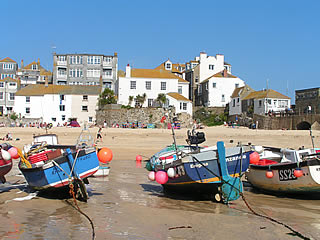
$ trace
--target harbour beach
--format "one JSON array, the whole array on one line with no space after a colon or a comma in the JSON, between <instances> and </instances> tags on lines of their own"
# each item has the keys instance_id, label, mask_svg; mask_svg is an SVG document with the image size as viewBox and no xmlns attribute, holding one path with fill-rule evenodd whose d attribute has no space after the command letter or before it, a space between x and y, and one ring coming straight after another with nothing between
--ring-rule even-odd
<instances>
[{"instance_id":1,"label":"harbour beach","mask_svg":"<svg viewBox=\"0 0 320 240\"><path fill-rule=\"evenodd\" d=\"M88 215L94 224L96 239L229 239L233 238L242 239L300 239L288 229L267 219L252 214L245 204L241 199L232 202L229 206L214 202L209 199L192 195L184 196L173 194L164 194L161 185L148 181L146 169L136 164L135 158L138 153L146 159L164 147L172 143L171 129L137 129L105 128L102 132L103 142L98 142L98 147L109 147L113 152L113 159L110 164L110 173L108 177L102 178L90 178L89 191L90 198L87 203L78 202L80 209ZM27 188L23 177L18 170L18 161L14 160L14 166L12 170L6 177L8 182L0 186L0 193L1 220L4 224L0 228L0 239L91 239L92 230L89 221L71 206L72 198L66 199L54 196L36 195ZM320 198L304 196L299 198L269 195L252 189L249 185L245 184L244 196L252 208L258 213L275 219L291 227L304 236L311 239L320 239L320 221L319 204ZM224 141L226 146L232 146L237 143L270 146L287 148L312 147L312 143L309 131L269 130L254 130L240 127L234 128L221 126L206 128L200 131L205 131L207 141L201 145L213 146L218 141ZM10 144L21 149L26 144L32 142L32 135L45 134L45 129L31 128L0 128L0 137L10 133L13 139ZM59 144L75 144L82 129L78 128L54 127L47 132L58 134ZM176 130L177 144L185 144L187 129ZM315 147L320 147L320 131L313 131ZM95 127L88 129L94 138L99 128Z\"/></svg>"}]
</instances>

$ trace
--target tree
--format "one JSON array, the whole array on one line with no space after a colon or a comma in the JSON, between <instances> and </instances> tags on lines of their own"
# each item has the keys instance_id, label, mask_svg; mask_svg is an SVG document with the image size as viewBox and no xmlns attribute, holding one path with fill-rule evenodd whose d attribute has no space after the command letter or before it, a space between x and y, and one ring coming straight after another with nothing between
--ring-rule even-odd
<instances>
[{"instance_id":1,"label":"tree","mask_svg":"<svg viewBox=\"0 0 320 240\"><path fill-rule=\"evenodd\" d=\"M167 99L165 94L161 93L159 93L157 98L156 100L160 105L162 108L165 103L166 103Z\"/></svg>"},{"instance_id":2,"label":"tree","mask_svg":"<svg viewBox=\"0 0 320 240\"><path fill-rule=\"evenodd\" d=\"M146 100L146 94L145 92L142 96L138 95L137 95L135 99L137 104L137 106L141 108Z\"/></svg>"},{"instance_id":3,"label":"tree","mask_svg":"<svg viewBox=\"0 0 320 240\"><path fill-rule=\"evenodd\" d=\"M129 96L129 101L128 105L131 106L133 99L134 101L134 96Z\"/></svg>"},{"instance_id":4,"label":"tree","mask_svg":"<svg viewBox=\"0 0 320 240\"><path fill-rule=\"evenodd\" d=\"M99 106L101 107L108 104L113 104L117 103L115 93L114 95L114 91L108 88L106 88L99 96Z\"/></svg>"}]
</instances>

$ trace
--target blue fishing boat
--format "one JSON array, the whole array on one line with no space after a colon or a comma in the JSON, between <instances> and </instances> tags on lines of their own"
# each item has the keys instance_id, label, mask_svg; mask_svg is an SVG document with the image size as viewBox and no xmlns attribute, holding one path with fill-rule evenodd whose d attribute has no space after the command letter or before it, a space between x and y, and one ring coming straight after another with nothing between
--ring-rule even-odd
<instances>
[{"instance_id":1,"label":"blue fishing boat","mask_svg":"<svg viewBox=\"0 0 320 240\"><path fill-rule=\"evenodd\" d=\"M79 197L86 201L87 195L84 183L87 183L87 178L95 173L99 168L99 162L95 148L82 145L59 145L57 144L49 145L43 142L36 142L31 146L25 148L25 153L20 155L21 159L19 164L19 168L26 180L29 186L37 190L46 190L58 189L66 187L70 187L70 184L76 188L75 190L79 190ZM41 138L46 137L42 135ZM52 134L50 136L52 139Z\"/></svg>"}]
</instances>

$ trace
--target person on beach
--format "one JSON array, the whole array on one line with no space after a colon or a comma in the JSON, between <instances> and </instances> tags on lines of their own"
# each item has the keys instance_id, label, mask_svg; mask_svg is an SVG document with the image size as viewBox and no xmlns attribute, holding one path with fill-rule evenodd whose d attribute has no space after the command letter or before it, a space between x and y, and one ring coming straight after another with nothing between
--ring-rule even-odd
<instances>
[{"instance_id":1,"label":"person on beach","mask_svg":"<svg viewBox=\"0 0 320 240\"><path fill-rule=\"evenodd\" d=\"M103 142L102 137L102 127L99 127L99 129L97 133L97 143L101 138L101 142Z\"/></svg>"}]
</instances>

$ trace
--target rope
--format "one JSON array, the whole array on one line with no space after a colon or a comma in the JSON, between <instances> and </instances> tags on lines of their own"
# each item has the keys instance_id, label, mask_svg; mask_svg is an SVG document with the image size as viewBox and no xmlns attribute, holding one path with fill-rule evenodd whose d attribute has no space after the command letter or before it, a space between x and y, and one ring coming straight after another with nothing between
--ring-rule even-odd
<instances>
[{"instance_id":1,"label":"rope","mask_svg":"<svg viewBox=\"0 0 320 240\"><path fill-rule=\"evenodd\" d=\"M18 152L18 156L19 155L21 160L28 168L32 168L32 166L29 161L25 158L21 150L17 148Z\"/></svg>"},{"instance_id":2,"label":"rope","mask_svg":"<svg viewBox=\"0 0 320 240\"><path fill-rule=\"evenodd\" d=\"M88 215L83 212L78 205L77 202L74 191L74 187L71 181L69 184L70 191L69 192L70 194L73 198L75 206L74 206L69 202L66 200L67 203L73 207L81 214L87 218L91 226L92 230L92 239L95 239L95 230L93 222Z\"/></svg>"},{"instance_id":3,"label":"rope","mask_svg":"<svg viewBox=\"0 0 320 240\"><path fill-rule=\"evenodd\" d=\"M306 240L310 240L311 239L303 235L299 232L295 230L291 227L286 224L279 221L275 219L268 216L263 215L258 213L254 211L248 203L243 193L240 193L240 195L242 198L242 199L250 211L255 215L260 217L265 218L269 220L285 227L294 233L294 234L302 239Z\"/></svg>"},{"instance_id":4,"label":"rope","mask_svg":"<svg viewBox=\"0 0 320 240\"><path fill-rule=\"evenodd\" d=\"M80 150L79 148L76 154L76 156L74 160L73 165L71 170L70 175L72 175L76 161Z\"/></svg>"}]
</instances>

